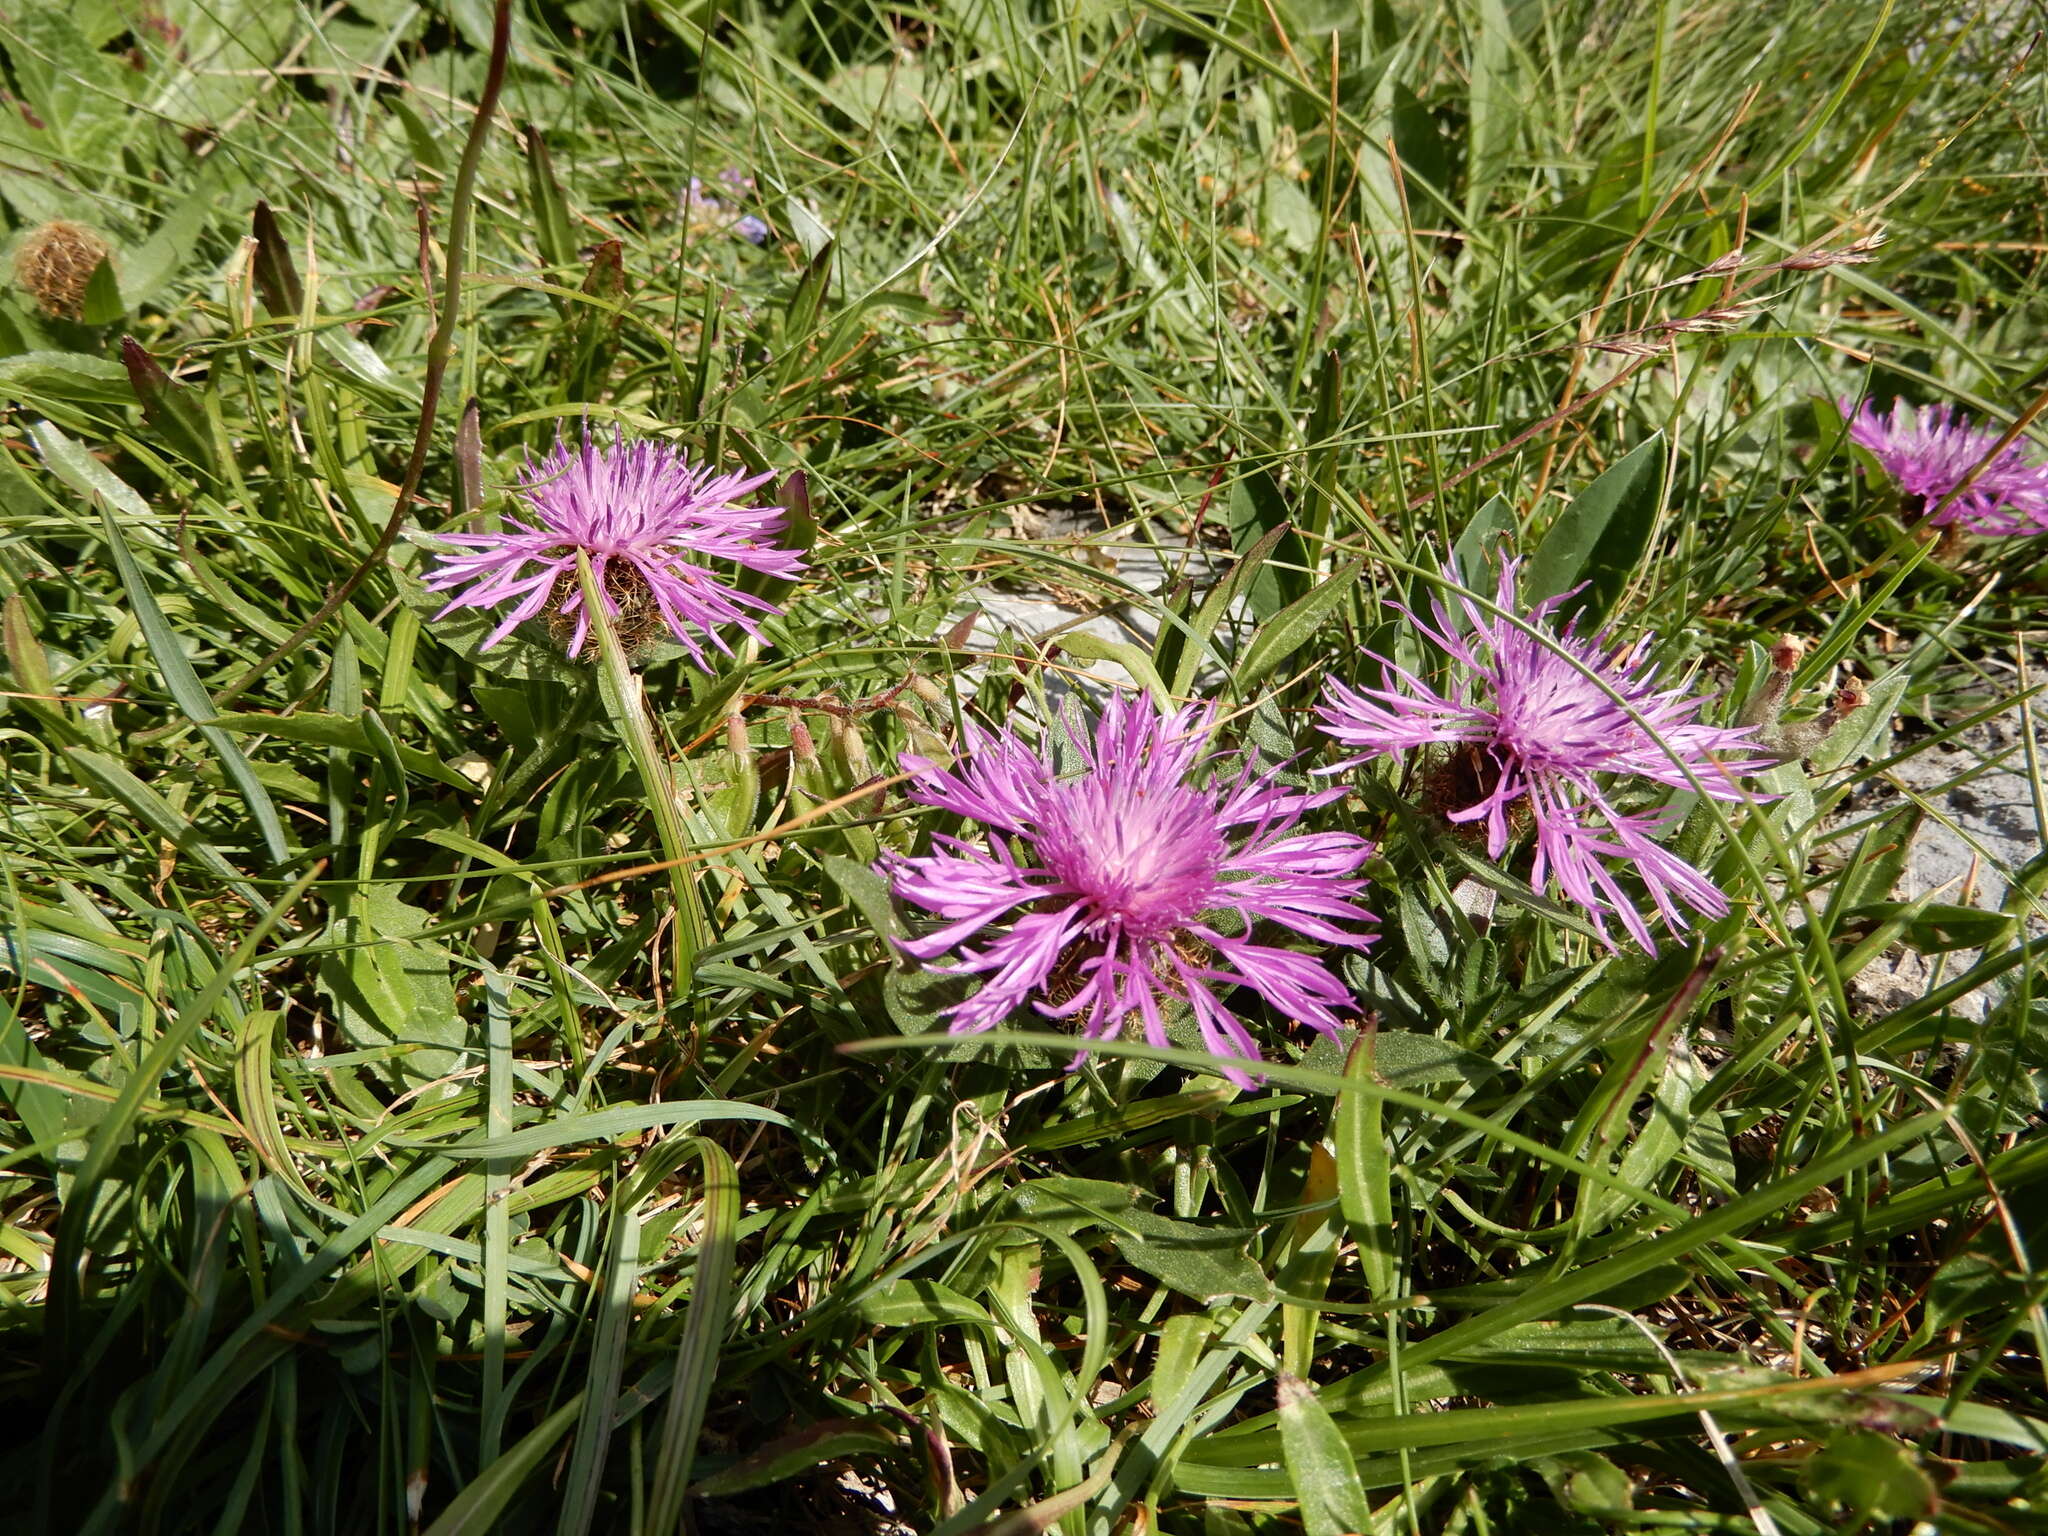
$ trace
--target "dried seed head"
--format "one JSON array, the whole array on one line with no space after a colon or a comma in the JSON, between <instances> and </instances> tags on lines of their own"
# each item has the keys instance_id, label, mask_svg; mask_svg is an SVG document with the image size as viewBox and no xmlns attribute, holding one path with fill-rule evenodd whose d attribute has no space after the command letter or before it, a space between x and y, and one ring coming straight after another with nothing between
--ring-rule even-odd
<instances>
[{"instance_id":1,"label":"dried seed head","mask_svg":"<svg viewBox=\"0 0 2048 1536\"><path fill-rule=\"evenodd\" d=\"M1667 333L1725 333L1748 321L1752 307L1743 303L1719 308L1710 308L1688 316L1676 317L1660 322L1655 329Z\"/></svg>"},{"instance_id":2,"label":"dried seed head","mask_svg":"<svg viewBox=\"0 0 2048 1536\"><path fill-rule=\"evenodd\" d=\"M728 715L725 724L727 750L743 764L751 761L752 753L744 717L736 712Z\"/></svg>"},{"instance_id":3,"label":"dried seed head","mask_svg":"<svg viewBox=\"0 0 2048 1536\"><path fill-rule=\"evenodd\" d=\"M17 247L14 259L14 276L17 287L30 295L47 315L69 320L80 320L92 273L111 254L109 245L94 231L66 220L53 220L30 231Z\"/></svg>"},{"instance_id":4,"label":"dried seed head","mask_svg":"<svg viewBox=\"0 0 2048 1536\"><path fill-rule=\"evenodd\" d=\"M1788 673L1796 670L1804 655L1804 645L1797 637L1788 635L1781 638L1770 651L1770 664L1773 672Z\"/></svg>"},{"instance_id":5,"label":"dried seed head","mask_svg":"<svg viewBox=\"0 0 2048 1536\"><path fill-rule=\"evenodd\" d=\"M909 674L908 683L910 690L925 703L935 705L942 703L946 697L945 691L933 680L920 673L914 671Z\"/></svg>"},{"instance_id":6,"label":"dried seed head","mask_svg":"<svg viewBox=\"0 0 2048 1536\"><path fill-rule=\"evenodd\" d=\"M1743 248L1738 246L1714 261L1699 269L1690 276L1696 281L1726 275L1741 268L1744 256Z\"/></svg>"},{"instance_id":7,"label":"dried seed head","mask_svg":"<svg viewBox=\"0 0 2048 1536\"><path fill-rule=\"evenodd\" d=\"M1839 723L1868 702L1868 694L1861 680L1851 678L1845 681L1830 698L1829 715L1832 721Z\"/></svg>"},{"instance_id":8,"label":"dried seed head","mask_svg":"<svg viewBox=\"0 0 2048 1536\"><path fill-rule=\"evenodd\" d=\"M1590 349L1618 355L1639 357L1657 355L1664 350L1663 346L1628 337L1611 337L1593 341L1586 344Z\"/></svg>"},{"instance_id":9,"label":"dried seed head","mask_svg":"<svg viewBox=\"0 0 2048 1536\"><path fill-rule=\"evenodd\" d=\"M1778 270L1797 271L1815 271L1837 266L1865 264L1873 260L1875 251L1885 243L1888 237L1881 230L1861 238L1844 247L1834 249L1812 248L1802 251L1775 264Z\"/></svg>"}]
</instances>

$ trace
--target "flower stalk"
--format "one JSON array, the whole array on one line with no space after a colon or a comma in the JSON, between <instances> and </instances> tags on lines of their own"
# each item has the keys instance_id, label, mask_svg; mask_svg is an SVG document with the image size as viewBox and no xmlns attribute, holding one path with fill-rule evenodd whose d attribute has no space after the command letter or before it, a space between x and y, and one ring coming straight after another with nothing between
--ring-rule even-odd
<instances>
[{"instance_id":1,"label":"flower stalk","mask_svg":"<svg viewBox=\"0 0 2048 1536\"><path fill-rule=\"evenodd\" d=\"M684 827L674 777L656 739L651 719L646 709L642 681L634 670L597 586L597 579L587 551L576 550L576 574L589 624L598 645L598 681L602 702L632 757L653 816L674 905L675 920L671 936L671 977L678 994L689 989L696 958L706 943L702 913L697 903L689 862L691 844Z\"/></svg>"}]
</instances>

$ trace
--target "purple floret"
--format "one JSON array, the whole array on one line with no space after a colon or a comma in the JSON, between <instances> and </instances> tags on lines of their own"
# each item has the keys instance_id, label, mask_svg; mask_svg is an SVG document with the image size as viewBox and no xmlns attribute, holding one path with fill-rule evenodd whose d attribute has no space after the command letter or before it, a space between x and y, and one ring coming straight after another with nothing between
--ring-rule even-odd
<instances>
[{"instance_id":1,"label":"purple floret","mask_svg":"<svg viewBox=\"0 0 2048 1536\"><path fill-rule=\"evenodd\" d=\"M1318 712L1325 733L1355 751L1329 771L1417 748L1448 749L1455 767L1435 775L1456 800L1441 807L1450 822L1483 824L1488 857L1499 860L1511 843L1511 819L1520 813L1533 822L1537 843L1530 883L1540 889L1552 878L1606 939L1609 915L1648 950L1656 950L1649 925L1616 877L1619 866L1632 867L1664 922L1675 933L1687 926L1683 907L1716 918L1729 910L1725 896L1707 877L1656 840L1671 818L1667 811L1624 812L1613 803L1616 781L1644 781L1732 802L1746 797L1734 778L1772 766L1770 758L1747 755L1758 748L1750 729L1713 727L1697 720L1704 698L1655 688L1648 639L1611 651L1553 620L1563 595L1530 606L1525 621L1545 637L1537 639L1466 598L1459 599L1469 633L1461 633L1441 603L1432 603L1434 621L1408 616L1452 662L1446 692L1382 658L1397 686L1353 688L1330 679ZM1500 572L1495 602L1504 612L1519 612L1516 560Z\"/></svg>"},{"instance_id":2,"label":"purple floret","mask_svg":"<svg viewBox=\"0 0 2048 1536\"><path fill-rule=\"evenodd\" d=\"M683 196L683 209L693 228L707 232L725 230L757 245L765 243L771 232L765 221L752 214L737 214L725 200L705 186L701 179L692 176ZM742 199L750 195L754 187L753 179L734 169L728 168L717 175L728 198Z\"/></svg>"},{"instance_id":3,"label":"purple floret","mask_svg":"<svg viewBox=\"0 0 2048 1536\"><path fill-rule=\"evenodd\" d=\"M1304 791L1277 784L1250 753L1212 753L1213 710L1205 703L1165 711L1137 695L1109 700L1089 731L1073 714L1062 723L1079 769L1062 777L1048 741L1035 751L1010 732L970 730L961 765L948 771L916 755L903 757L913 798L982 825L984 843L940 834L928 855L887 855L879 866L900 898L944 919L943 926L902 946L936 970L985 978L973 996L945 1011L954 1034L987 1031L1029 1005L1047 1017L1079 1020L1084 1040L1113 1039L1135 1015L1148 1042L1164 1048L1166 1005L1185 1000L1220 1071L1240 1084L1254 1080L1239 1064L1261 1059L1246 1023L1226 1004L1232 990L1248 987L1280 1013L1334 1037L1352 996L1318 957L1253 939L1254 925L1268 922L1325 946L1358 947L1369 940L1346 926L1373 918L1355 903L1366 883L1355 875L1372 848L1355 834L1298 830L1303 813L1337 798L1339 791Z\"/></svg>"},{"instance_id":4,"label":"purple floret","mask_svg":"<svg viewBox=\"0 0 2048 1536\"><path fill-rule=\"evenodd\" d=\"M1840 402L1853 441L1873 454L1897 486L1901 495L1924 511L1936 508L1993 449L2002 433L1980 428L1945 403L1914 408L1895 400L1888 418L1866 402L1852 413L1851 401ZM1936 526L1960 525L1983 536L2014 536L2048 532L2048 465L2032 463L2017 441L2003 449L1968 488L1929 519Z\"/></svg>"},{"instance_id":5,"label":"purple floret","mask_svg":"<svg viewBox=\"0 0 2048 1536\"><path fill-rule=\"evenodd\" d=\"M793 579L805 568L799 554L772 542L785 525L781 507L740 504L773 475L716 474L666 443L618 435L608 444L587 438L576 449L560 442L541 462L528 461L514 489L530 511L531 523L508 517L502 532L438 535L460 552L442 555L424 579L428 588L453 594L437 619L461 608L509 609L481 647L488 650L529 619L549 610L574 624L566 649L580 655L589 627L576 572L578 551L587 553L610 616L616 617L621 589L642 589L669 633L708 671L700 635L726 654L732 653L717 626L729 623L758 638L758 615L780 613L778 606L731 586L696 559L715 558L778 579Z\"/></svg>"}]
</instances>

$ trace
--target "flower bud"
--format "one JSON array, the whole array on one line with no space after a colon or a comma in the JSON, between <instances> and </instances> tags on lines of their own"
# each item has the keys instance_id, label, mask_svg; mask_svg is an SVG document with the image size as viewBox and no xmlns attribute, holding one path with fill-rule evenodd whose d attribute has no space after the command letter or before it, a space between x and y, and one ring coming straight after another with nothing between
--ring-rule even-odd
<instances>
[{"instance_id":1,"label":"flower bud","mask_svg":"<svg viewBox=\"0 0 2048 1536\"><path fill-rule=\"evenodd\" d=\"M791 750L797 762L807 767L815 766L819 760L816 744L800 712L792 708L787 713L787 725Z\"/></svg>"}]
</instances>

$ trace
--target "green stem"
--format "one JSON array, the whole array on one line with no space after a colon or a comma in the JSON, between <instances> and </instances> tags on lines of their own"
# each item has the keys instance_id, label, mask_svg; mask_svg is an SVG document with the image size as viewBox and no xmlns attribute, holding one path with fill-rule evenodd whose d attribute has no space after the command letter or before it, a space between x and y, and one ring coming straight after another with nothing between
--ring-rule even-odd
<instances>
[{"instance_id":1,"label":"green stem","mask_svg":"<svg viewBox=\"0 0 2048 1536\"><path fill-rule=\"evenodd\" d=\"M677 996L689 990L696 958L704 943L701 914L697 906L689 865L684 862L693 850L683 824L674 781L666 758L659 748L646 708L642 683L632 667L603 602L587 552L577 550L577 573L585 611L599 648L598 676L601 699L631 754L652 811L674 901L672 980Z\"/></svg>"}]
</instances>

